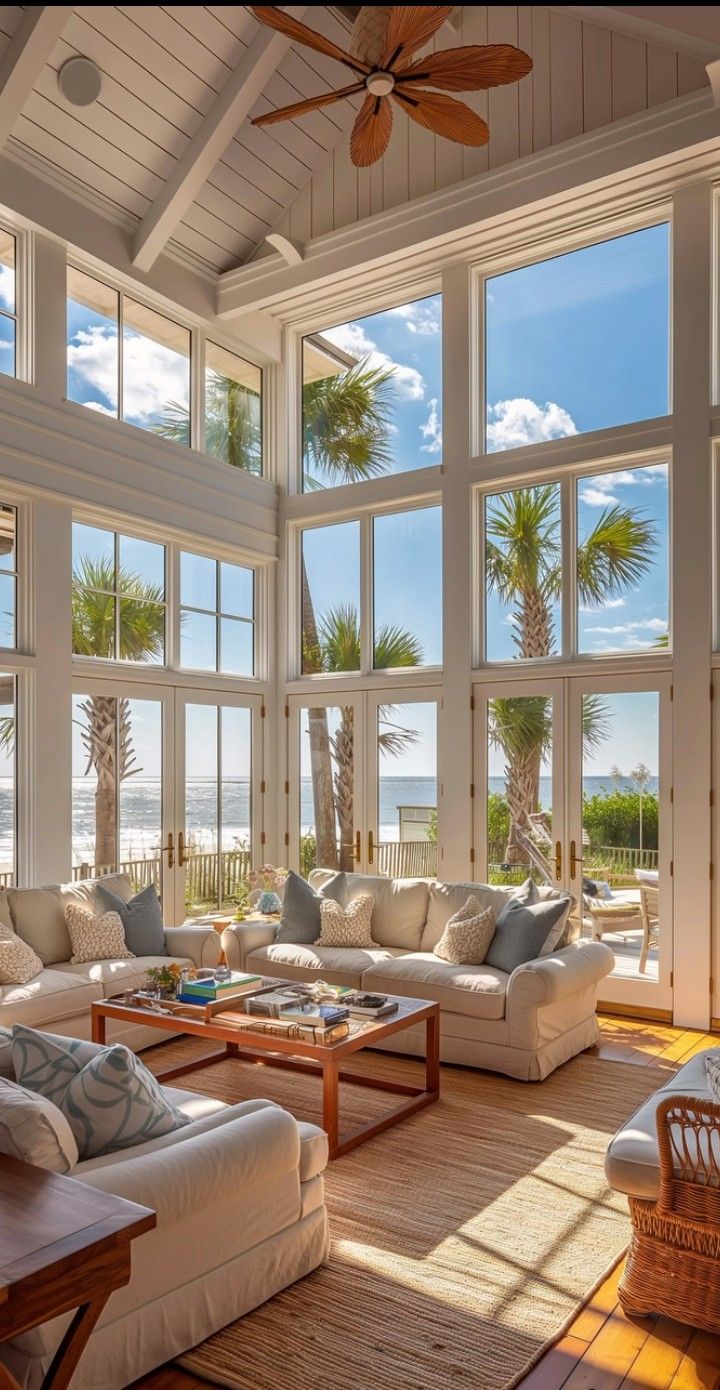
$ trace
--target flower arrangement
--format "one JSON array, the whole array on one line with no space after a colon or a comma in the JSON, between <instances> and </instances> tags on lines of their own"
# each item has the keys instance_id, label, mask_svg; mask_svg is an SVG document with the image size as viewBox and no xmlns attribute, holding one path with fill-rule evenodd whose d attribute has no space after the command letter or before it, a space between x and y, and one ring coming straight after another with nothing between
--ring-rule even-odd
<instances>
[{"instance_id":1,"label":"flower arrangement","mask_svg":"<svg viewBox=\"0 0 720 1390\"><path fill-rule=\"evenodd\" d=\"M239 922L245 920L247 913L250 890L249 884L246 879L241 879L238 885L235 897L236 904L236 908L234 920Z\"/></svg>"},{"instance_id":2,"label":"flower arrangement","mask_svg":"<svg viewBox=\"0 0 720 1390\"><path fill-rule=\"evenodd\" d=\"M283 868L267 864L250 872L246 881L248 888L247 906L267 914L279 913L282 908L282 896L289 871Z\"/></svg>"},{"instance_id":3,"label":"flower arrangement","mask_svg":"<svg viewBox=\"0 0 720 1390\"><path fill-rule=\"evenodd\" d=\"M148 988L158 990L167 997L175 997L182 975L182 967L175 963L150 968L147 973Z\"/></svg>"}]
</instances>

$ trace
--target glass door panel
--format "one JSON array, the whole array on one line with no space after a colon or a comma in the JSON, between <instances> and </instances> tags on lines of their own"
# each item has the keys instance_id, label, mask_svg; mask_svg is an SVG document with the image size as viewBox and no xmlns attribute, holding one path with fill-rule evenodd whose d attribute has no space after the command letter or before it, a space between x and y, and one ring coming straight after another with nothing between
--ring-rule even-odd
<instances>
[{"instance_id":1,"label":"glass door panel","mask_svg":"<svg viewBox=\"0 0 720 1390\"><path fill-rule=\"evenodd\" d=\"M539 883L561 884L564 876L562 754L562 739L563 683L522 681L484 687L479 701L476 782L478 790L475 834L479 875L491 884L517 885L529 876Z\"/></svg>"},{"instance_id":2,"label":"glass door panel","mask_svg":"<svg viewBox=\"0 0 720 1390\"><path fill-rule=\"evenodd\" d=\"M573 682L570 741L571 807L568 854L569 886L582 902L582 935L603 941L613 949L616 964L612 976L602 984L602 998L612 1002L670 1008L671 925L670 920L671 887L669 874L671 834L669 739L669 685L663 681L650 688L639 680Z\"/></svg>"},{"instance_id":3,"label":"glass door panel","mask_svg":"<svg viewBox=\"0 0 720 1390\"><path fill-rule=\"evenodd\" d=\"M424 696L414 699L388 691L387 695L369 697L367 726L371 743L368 765L368 805L371 815L364 847L366 869L370 873L396 877L436 877L438 870L437 838L438 824L437 763L437 701Z\"/></svg>"},{"instance_id":4,"label":"glass door panel","mask_svg":"<svg viewBox=\"0 0 720 1390\"><path fill-rule=\"evenodd\" d=\"M128 873L137 891L153 883L162 898L168 865L163 849L173 817L163 765L166 743L163 730L168 714L167 699L129 687L133 694L101 682L87 682L84 689L72 695L72 878L81 879L116 871Z\"/></svg>"},{"instance_id":5,"label":"glass door panel","mask_svg":"<svg viewBox=\"0 0 720 1390\"><path fill-rule=\"evenodd\" d=\"M359 702L356 697L341 705L319 695L312 705L291 701L290 791L288 835L292 861L305 878L316 867L352 871L357 865L363 821L359 799L361 788L360 783Z\"/></svg>"},{"instance_id":6,"label":"glass door panel","mask_svg":"<svg viewBox=\"0 0 720 1390\"><path fill-rule=\"evenodd\" d=\"M258 804L258 769L262 755L254 740L258 738L255 700L222 698L190 692L179 695L180 711L178 720L180 796L178 824L176 913L179 919L201 917L211 912L235 909L240 884L251 868L254 840L258 839L252 808Z\"/></svg>"}]
</instances>

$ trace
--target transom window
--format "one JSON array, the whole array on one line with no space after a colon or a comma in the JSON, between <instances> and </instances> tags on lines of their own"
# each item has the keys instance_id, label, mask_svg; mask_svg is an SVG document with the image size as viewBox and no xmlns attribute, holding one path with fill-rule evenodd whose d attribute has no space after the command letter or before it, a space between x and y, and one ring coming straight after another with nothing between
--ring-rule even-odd
<instances>
[{"instance_id":1,"label":"transom window","mask_svg":"<svg viewBox=\"0 0 720 1390\"><path fill-rule=\"evenodd\" d=\"M187 669L216 672L227 675L253 676L255 671L254 570L183 550L180 557L180 665Z\"/></svg>"},{"instance_id":2,"label":"transom window","mask_svg":"<svg viewBox=\"0 0 720 1390\"><path fill-rule=\"evenodd\" d=\"M190 330L75 268L68 267L67 387L68 399L186 446L190 445Z\"/></svg>"},{"instance_id":3,"label":"transom window","mask_svg":"<svg viewBox=\"0 0 720 1390\"><path fill-rule=\"evenodd\" d=\"M664 223L501 274L485 281L486 369L486 452L491 453L668 414L669 404L669 227Z\"/></svg>"},{"instance_id":4,"label":"transom window","mask_svg":"<svg viewBox=\"0 0 720 1390\"><path fill-rule=\"evenodd\" d=\"M574 481L575 526L564 512L564 495L558 481L511 489L484 498L485 566L485 660L492 662L516 659L537 660L575 651L584 654L631 653L669 645L668 558L668 467L660 464L583 476ZM564 537L575 534L576 540L569 567L564 561ZM568 572L574 572L574 596L567 591Z\"/></svg>"},{"instance_id":5,"label":"transom window","mask_svg":"<svg viewBox=\"0 0 720 1390\"><path fill-rule=\"evenodd\" d=\"M303 339L302 382L303 488L307 490L357 482L387 474L400 473L442 462L441 297L437 295L323 330Z\"/></svg>"},{"instance_id":6,"label":"transom window","mask_svg":"<svg viewBox=\"0 0 720 1390\"><path fill-rule=\"evenodd\" d=\"M0 503L0 648L14 649L17 644L16 621L18 576L16 543L17 517L16 508Z\"/></svg>"},{"instance_id":7,"label":"transom window","mask_svg":"<svg viewBox=\"0 0 720 1390\"><path fill-rule=\"evenodd\" d=\"M17 374L17 336L16 281L16 240L11 234L0 228L0 373L13 377Z\"/></svg>"},{"instance_id":8,"label":"transom window","mask_svg":"<svg viewBox=\"0 0 720 1390\"><path fill-rule=\"evenodd\" d=\"M205 452L232 466L261 476L263 469L262 396L262 372L258 367L245 361L235 354L208 341L205 350L204 398L205 402Z\"/></svg>"},{"instance_id":9,"label":"transom window","mask_svg":"<svg viewBox=\"0 0 720 1390\"><path fill-rule=\"evenodd\" d=\"M76 655L157 665L165 662L166 606L165 547L160 544L95 526L73 523L73 572L72 579L73 651Z\"/></svg>"}]
</instances>

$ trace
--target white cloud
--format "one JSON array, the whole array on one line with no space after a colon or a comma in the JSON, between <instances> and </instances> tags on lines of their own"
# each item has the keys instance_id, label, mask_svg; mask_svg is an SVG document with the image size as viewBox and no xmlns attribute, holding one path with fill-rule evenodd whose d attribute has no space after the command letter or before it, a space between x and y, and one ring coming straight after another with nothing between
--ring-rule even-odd
<instances>
[{"instance_id":1,"label":"white cloud","mask_svg":"<svg viewBox=\"0 0 720 1390\"><path fill-rule=\"evenodd\" d=\"M182 403L188 400L188 364L186 359L150 339L137 335L127 335L124 345L124 384L125 388L124 411L125 418L149 424L165 411L169 402ZM115 330L94 324L86 330L78 330L68 346L68 363L84 380L89 387L113 400L117 391L117 342ZM92 408L106 410L96 403Z\"/></svg>"},{"instance_id":2,"label":"white cloud","mask_svg":"<svg viewBox=\"0 0 720 1390\"><path fill-rule=\"evenodd\" d=\"M387 311L390 315L401 318L405 322L409 332L422 336L434 336L440 333L441 327L441 311L439 299L434 299L429 302L425 301L395 307Z\"/></svg>"},{"instance_id":3,"label":"white cloud","mask_svg":"<svg viewBox=\"0 0 720 1390\"><path fill-rule=\"evenodd\" d=\"M86 408L90 409L113 418L117 418L117 411L106 406L102 402L88 400L82 403Z\"/></svg>"},{"instance_id":4,"label":"white cloud","mask_svg":"<svg viewBox=\"0 0 720 1390\"><path fill-rule=\"evenodd\" d=\"M442 452L442 426L438 408L438 400L434 398L429 401L429 414L427 419L420 427L421 434L428 441L422 445L420 451L439 456Z\"/></svg>"},{"instance_id":5,"label":"white cloud","mask_svg":"<svg viewBox=\"0 0 720 1390\"><path fill-rule=\"evenodd\" d=\"M8 266L0 264L0 305L4 308L10 310L14 307L15 281L15 277L14 270Z\"/></svg>"},{"instance_id":6,"label":"white cloud","mask_svg":"<svg viewBox=\"0 0 720 1390\"><path fill-rule=\"evenodd\" d=\"M620 499L616 494L619 489L630 486L651 486L667 477L667 464L657 464L647 466L634 470L620 470L592 477L580 492L580 500L591 506L619 505Z\"/></svg>"},{"instance_id":7,"label":"white cloud","mask_svg":"<svg viewBox=\"0 0 720 1390\"><path fill-rule=\"evenodd\" d=\"M487 419L487 445L490 452L551 440L576 434L577 429L572 418L564 408L551 401L542 406L527 398L515 398L498 402L488 406Z\"/></svg>"},{"instance_id":8,"label":"white cloud","mask_svg":"<svg viewBox=\"0 0 720 1390\"><path fill-rule=\"evenodd\" d=\"M626 600L622 598L617 598L608 600L601 605L591 607L581 606L579 610L583 613L594 613L596 616L604 611L622 608L626 606Z\"/></svg>"},{"instance_id":9,"label":"white cloud","mask_svg":"<svg viewBox=\"0 0 720 1390\"><path fill-rule=\"evenodd\" d=\"M619 498L608 492L592 487L586 487L581 490L579 495L581 501L590 506L603 507L609 505L614 505L619 503Z\"/></svg>"},{"instance_id":10,"label":"white cloud","mask_svg":"<svg viewBox=\"0 0 720 1390\"><path fill-rule=\"evenodd\" d=\"M381 350L373 340L367 336L362 325L356 322L351 322L323 332L322 336L359 360L369 359L370 366L392 371L394 384L399 394L409 400L425 400L425 382L422 374L413 367L395 362L388 354Z\"/></svg>"},{"instance_id":11,"label":"white cloud","mask_svg":"<svg viewBox=\"0 0 720 1390\"><path fill-rule=\"evenodd\" d=\"M612 626L600 626L588 627L585 631L606 635L628 635L643 631L660 633L667 631L667 621L659 618L650 618L652 619L636 620Z\"/></svg>"}]
</instances>

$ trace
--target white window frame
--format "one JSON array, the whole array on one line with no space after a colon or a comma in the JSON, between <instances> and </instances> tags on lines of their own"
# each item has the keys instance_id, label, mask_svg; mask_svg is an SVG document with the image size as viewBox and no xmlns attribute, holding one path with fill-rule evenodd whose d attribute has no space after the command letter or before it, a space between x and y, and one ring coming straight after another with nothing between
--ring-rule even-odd
<instances>
[{"instance_id":1,"label":"white window frame","mask_svg":"<svg viewBox=\"0 0 720 1390\"><path fill-rule=\"evenodd\" d=\"M0 230L13 238L15 245L15 311L0 309L0 315L15 324L15 370L13 375L2 373L0 377L0 382L7 383L14 381L29 382L31 378L30 347L28 329L28 311L31 300L30 289L28 243L30 234L4 218L0 223Z\"/></svg>"},{"instance_id":2,"label":"white window frame","mask_svg":"<svg viewBox=\"0 0 720 1390\"><path fill-rule=\"evenodd\" d=\"M176 668L179 672L201 674L233 680L254 680L258 662L257 619L257 591L258 573L254 566L236 561L229 561L185 545L178 545L178 574L181 579L182 555L187 554L212 560L215 565L215 581L216 607L212 609L199 608L190 604L183 604L181 596L181 582L177 586L177 615L173 614L172 624L175 634ZM183 612L198 613L215 620L216 635L215 639L216 667L214 671L188 666L181 663L181 624ZM222 619L245 624L252 631L253 672L245 674L225 672L220 665L222 649ZM224 612L221 605L221 564L232 564L239 568L249 570L252 575L253 590L252 617L248 618Z\"/></svg>"}]
</instances>

